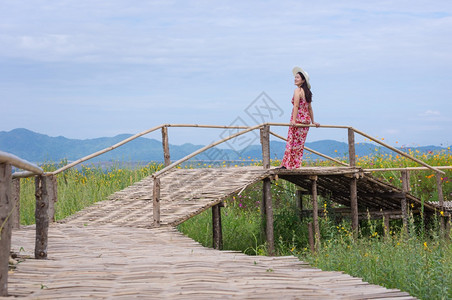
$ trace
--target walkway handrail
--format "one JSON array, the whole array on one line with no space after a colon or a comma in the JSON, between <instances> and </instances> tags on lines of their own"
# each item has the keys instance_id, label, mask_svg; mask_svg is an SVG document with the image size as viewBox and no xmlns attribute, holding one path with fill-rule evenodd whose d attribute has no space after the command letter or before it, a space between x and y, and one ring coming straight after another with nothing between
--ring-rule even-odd
<instances>
[{"instance_id":1,"label":"walkway handrail","mask_svg":"<svg viewBox=\"0 0 452 300\"><path fill-rule=\"evenodd\" d=\"M214 147L219 144L251 131L261 127L264 125L262 124L258 124L260 125L253 126L232 135L221 140L212 143L198 150L171 164L159 171L152 174L153 177L155 178L159 176L173 168L181 163L186 161L191 158L209 149Z\"/></svg>"},{"instance_id":2,"label":"walkway handrail","mask_svg":"<svg viewBox=\"0 0 452 300\"><path fill-rule=\"evenodd\" d=\"M371 168L363 169L364 172L377 172L396 171L409 171L424 170L428 170L431 168L423 167L401 167L399 168L383 168L373 169ZM434 168L442 170L445 170L452 169L452 166L434 166Z\"/></svg>"},{"instance_id":3,"label":"walkway handrail","mask_svg":"<svg viewBox=\"0 0 452 300\"><path fill-rule=\"evenodd\" d=\"M16 167L31 172L28 174L33 175L40 175L44 173L44 172L41 168L36 165L18 157L10 153L0 151L0 163L7 163L12 165Z\"/></svg>"},{"instance_id":4,"label":"walkway handrail","mask_svg":"<svg viewBox=\"0 0 452 300\"><path fill-rule=\"evenodd\" d=\"M65 166L55 171L47 173L48 174L55 175L60 173L78 164L95 157L115 149L137 138L152 132L168 125L164 124L158 126L157 126L142 132L134 135L112 146L106 148L84 157Z\"/></svg>"},{"instance_id":5,"label":"walkway handrail","mask_svg":"<svg viewBox=\"0 0 452 300\"><path fill-rule=\"evenodd\" d=\"M437 168L433 167L428 164L397 149L370 136L365 133L354 128L351 128L353 131L387 148L399 154L416 162L436 172L441 174L445 174L446 173L442 171Z\"/></svg>"},{"instance_id":6,"label":"walkway handrail","mask_svg":"<svg viewBox=\"0 0 452 300\"><path fill-rule=\"evenodd\" d=\"M344 166L349 166L349 165L341 161L335 159L331 157L314 150L310 148L305 146L304 149L317 155L323 157L336 163L340 164ZM270 130L270 134L281 139L285 141L287 141L287 139L271 131Z\"/></svg>"},{"instance_id":7,"label":"walkway handrail","mask_svg":"<svg viewBox=\"0 0 452 300\"><path fill-rule=\"evenodd\" d=\"M115 149L135 139L159 129L166 127L184 127L207 128L232 129L244 129L245 131L233 135L204 147L181 159L171 164L153 175L156 176L168 171L168 170L200 153L228 140L255 129L260 128L266 125L271 126L280 126L311 127L329 128L350 129L359 134L393 151L430 169L441 174L446 174L437 168L431 166L424 162L370 136L365 133L350 126L338 125L324 125L316 126L312 124L302 124L292 125L285 123L272 123L263 123L252 127L246 126L235 126L213 125L187 124L162 124L132 136L112 146L96 152L71 163L55 171L47 173L45 174L56 175L72 167L85 161ZM308 148L306 150L342 165L347 165L347 164ZM285 140L284 138L271 132L275 136ZM22 173L24 178L28 173Z\"/></svg>"}]
</instances>

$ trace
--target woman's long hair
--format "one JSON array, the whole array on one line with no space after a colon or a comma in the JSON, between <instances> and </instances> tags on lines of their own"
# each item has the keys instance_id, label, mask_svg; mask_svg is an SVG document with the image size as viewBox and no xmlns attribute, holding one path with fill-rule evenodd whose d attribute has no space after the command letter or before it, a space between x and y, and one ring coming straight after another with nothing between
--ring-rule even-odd
<instances>
[{"instance_id":1,"label":"woman's long hair","mask_svg":"<svg viewBox=\"0 0 452 300\"><path fill-rule=\"evenodd\" d=\"M304 76L301 72L298 72L298 73L304 81L304 82L301 87L304 91L306 100L309 104L310 103L312 102L312 93L307 84L306 78Z\"/></svg>"}]
</instances>

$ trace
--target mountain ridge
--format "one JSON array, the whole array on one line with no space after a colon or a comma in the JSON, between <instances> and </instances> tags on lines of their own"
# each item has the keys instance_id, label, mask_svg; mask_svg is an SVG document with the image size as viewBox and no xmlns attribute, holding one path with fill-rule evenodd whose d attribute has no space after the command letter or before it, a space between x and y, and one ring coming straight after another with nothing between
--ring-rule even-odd
<instances>
[{"instance_id":1,"label":"mountain ridge","mask_svg":"<svg viewBox=\"0 0 452 300\"><path fill-rule=\"evenodd\" d=\"M102 137L90 139L70 139L63 136L52 137L44 134L34 132L25 128L17 128L8 132L0 130L0 150L11 153L26 160L39 163L46 162L58 162L65 159L73 161L98 151L109 147L133 135L131 134L120 134L113 137ZM116 149L90 160L90 162L125 161L137 161L146 162L163 160L162 141L141 137ZM251 145L237 151L231 149L217 148L211 149L195 157L196 160L240 160L261 159L261 145ZM348 155L348 144L330 139L305 143L307 147L332 157L343 157ZM205 146L188 143L182 145L170 145L170 154L173 161L181 158ZM369 143L357 143L355 147L356 154L360 156L369 155L376 153L391 153L391 150ZM282 159L286 143L282 141L270 141L270 147L271 151L270 155L272 159ZM410 147L413 151L417 150L423 153L430 151L438 151L447 149L447 147L429 146ZM304 159L315 159L320 157L307 152Z\"/></svg>"}]
</instances>

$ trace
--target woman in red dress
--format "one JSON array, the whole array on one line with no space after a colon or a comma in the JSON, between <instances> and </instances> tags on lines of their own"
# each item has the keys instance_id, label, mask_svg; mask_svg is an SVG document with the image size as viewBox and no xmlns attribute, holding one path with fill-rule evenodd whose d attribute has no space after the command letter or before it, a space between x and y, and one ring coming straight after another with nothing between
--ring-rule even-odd
<instances>
[{"instance_id":1,"label":"woman in red dress","mask_svg":"<svg viewBox=\"0 0 452 300\"><path fill-rule=\"evenodd\" d=\"M311 86L309 82L309 77L307 73L299 67L294 67L293 72L295 77L294 82L297 87L294 92L292 100L293 108L290 121L290 125L301 124L313 124L317 127L321 125L314 121L314 116L311 104L312 100ZM299 127L291 126L288 131L288 135L286 147L283 160L280 169L293 169L301 167L305 141L310 127Z\"/></svg>"}]
</instances>

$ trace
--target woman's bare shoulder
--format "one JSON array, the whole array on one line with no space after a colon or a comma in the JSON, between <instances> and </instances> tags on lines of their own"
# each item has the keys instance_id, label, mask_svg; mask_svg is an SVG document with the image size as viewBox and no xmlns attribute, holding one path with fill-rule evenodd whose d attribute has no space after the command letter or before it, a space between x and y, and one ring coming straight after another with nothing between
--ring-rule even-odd
<instances>
[{"instance_id":1,"label":"woman's bare shoulder","mask_svg":"<svg viewBox=\"0 0 452 300\"><path fill-rule=\"evenodd\" d=\"M294 93L294 97L303 98L304 100L304 90L300 88L295 88Z\"/></svg>"}]
</instances>

